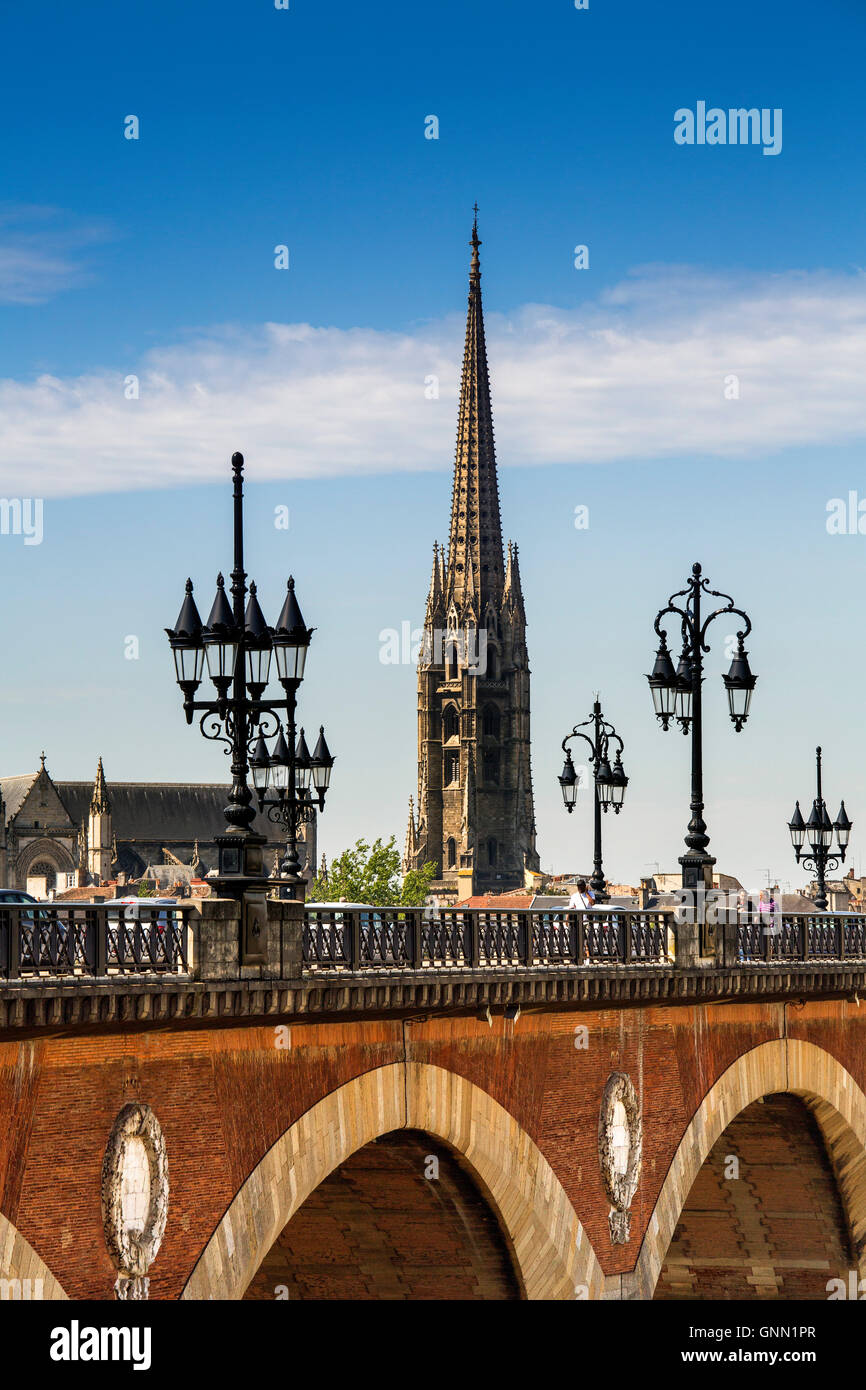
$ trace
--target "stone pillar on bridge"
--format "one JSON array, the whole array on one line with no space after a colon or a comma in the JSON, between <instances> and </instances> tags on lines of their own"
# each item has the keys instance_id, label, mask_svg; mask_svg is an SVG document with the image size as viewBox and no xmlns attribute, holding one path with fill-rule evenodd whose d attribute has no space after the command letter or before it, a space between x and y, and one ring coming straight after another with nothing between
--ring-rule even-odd
<instances>
[{"instance_id":1,"label":"stone pillar on bridge","mask_svg":"<svg viewBox=\"0 0 866 1390\"><path fill-rule=\"evenodd\" d=\"M302 940L304 909L301 902L267 899L267 920L262 953L267 963L241 966L241 904L233 899L221 898L200 899L197 912L191 918L192 949L191 954L191 971L194 978L202 980L297 979L301 974Z\"/></svg>"},{"instance_id":2,"label":"stone pillar on bridge","mask_svg":"<svg viewBox=\"0 0 866 1390\"><path fill-rule=\"evenodd\" d=\"M697 914L692 911L691 916L693 920L680 920L681 915L685 918L686 914L675 913L673 921L673 929L676 945L675 959L677 968L694 968L706 963L700 958L700 936L701 930L700 923L695 919Z\"/></svg>"}]
</instances>

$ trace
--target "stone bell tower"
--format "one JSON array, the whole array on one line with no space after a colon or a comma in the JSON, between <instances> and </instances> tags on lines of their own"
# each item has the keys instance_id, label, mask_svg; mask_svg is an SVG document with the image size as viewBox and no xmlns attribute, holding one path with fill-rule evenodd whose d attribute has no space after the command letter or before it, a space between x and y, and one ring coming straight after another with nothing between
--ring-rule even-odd
<instances>
[{"instance_id":1,"label":"stone bell tower","mask_svg":"<svg viewBox=\"0 0 866 1390\"><path fill-rule=\"evenodd\" d=\"M460 395L448 550L435 544L418 675L418 808L411 806L403 867L419 867L431 859L437 864L437 888L462 899L476 893L524 886L527 873L538 871L530 759L530 699L525 616L517 547L509 543L504 557L483 315L477 212L472 232L467 324Z\"/></svg>"},{"instance_id":2,"label":"stone bell tower","mask_svg":"<svg viewBox=\"0 0 866 1390\"><path fill-rule=\"evenodd\" d=\"M88 816L86 836L88 869L94 883L104 883L110 878L113 855L113 843L111 817L111 808L105 781L102 760L100 756Z\"/></svg>"}]
</instances>

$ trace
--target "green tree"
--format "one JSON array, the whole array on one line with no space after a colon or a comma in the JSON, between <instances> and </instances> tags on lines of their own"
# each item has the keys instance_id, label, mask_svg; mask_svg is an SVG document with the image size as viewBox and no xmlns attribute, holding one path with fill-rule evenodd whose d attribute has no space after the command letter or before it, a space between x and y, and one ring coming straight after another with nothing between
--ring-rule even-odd
<instances>
[{"instance_id":1,"label":"green tree","mask_svg":"<svg viewBox=\"0 0 866 1390\"><path fill-rule=\"evenodd\" d=\"M147 879L142 879L140 882L138 892L138 896L142 898L152 897L156 886Z\"/></svg>"},{"instance_id":2,"label":"green tree","mask_svg":"<svg viewBox=\"0 0 866 1390\"><path fill-rule=\"evenodd\" d=\"M386 844L379 837L371 844L362 839L330 862L326 879L316 876L311 887L312 901L340 901L365 903L375 906L421 906L429 893L429 885L436 875L436 864L428 861L422 869L409 871L401 881L399 854L393 834Z\"/></svg>"}]
</instances>

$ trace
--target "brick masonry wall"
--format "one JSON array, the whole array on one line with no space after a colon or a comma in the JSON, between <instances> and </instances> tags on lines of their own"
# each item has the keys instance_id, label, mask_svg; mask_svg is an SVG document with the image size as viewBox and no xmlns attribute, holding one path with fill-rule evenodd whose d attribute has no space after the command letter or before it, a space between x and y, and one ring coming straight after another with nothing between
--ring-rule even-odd
<instances>
[{"instance_id":1,"label":"brick masonry wall","mask_svg":"<svg viewBox=\"0 0 866 1390\"><path fill-rule=\"evenodd\" d=\"M516 1023L497 1016L492 1024L471 1018L291 1024L290 1048L278 1048L274 1024L70 1034L0 1043L0 1211L20 1231L72 1297L111 1298L115 1273L105 1249L100 1212L100 1173L105 1146L116 1114L127 1101L140 1100L152 1106L166 1136L171 1192L164 1244L151 1270L151 1296L178 1297L202 1251L242 1184L280 1136L318 1101L357 1076L404 1059L444 1068L473 1083L507 1110L542 1151L574 1207L606 1276L631 1270L677 1146L709 1089L742 1054L789 1031L836 1057L866 1091L866 1009L841 1000L797 1006L774 1003L522 1014ZM628 1245L612 1246L598 1161L597 1130L602 1091L613 1069L629 1074L643 1106L643 1170L632 1205L632 1234ZM574 1047L577 1026L587 1028L585 1050Z\"/></svg>"}]
</instances>

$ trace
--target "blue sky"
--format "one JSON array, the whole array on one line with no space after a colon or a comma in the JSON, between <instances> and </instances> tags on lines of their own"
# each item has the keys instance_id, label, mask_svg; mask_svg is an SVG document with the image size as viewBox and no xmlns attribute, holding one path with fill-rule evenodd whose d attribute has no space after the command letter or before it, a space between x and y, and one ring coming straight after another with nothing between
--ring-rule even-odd
<instances>
[{"instance_id":1,"label":"blue sky","mask_svg":"<svg viewBox=\"0 0 866 1390\"><path fill-rule=\"evenodd\" d=\"M542 863L557 869L589 864L590 808L565 818L556 782L561 734L588 711L596 688L626 741L628 807L607 829L606 866L632 882L654 862L674 868L688 809L687 741L655 730L643 674L652 663L652 618L695 560L754 617L751 661L760 678L751 723L736 737L724 715L719 646L709 656L706 730L707 820L720 867L748 881L800 881L784 828L795 797L810 798L814 743L824 743L828 801L847 798L856 867L866 789L859 739L866 668L859 628L866 536L828 536L826 502L865 489L863 364L866 347L862 82L866 13L855 3L730 5L698 13L693 3L488 4L292 3L287 13L262 3L24 8L3 20L9 66L0 96L4 134L0 211L0 493L44 499L44 542L0 535L0 579L5 586L6 719L0 733L3 773L36 767L42 746L57 777L89 777L101 752L109 779L221 779L222 755L182 721L161 629L174 620L188 571L207 606L217 568L230 568L228 458L237 447L247 454L250 567L272 618L291 570L315 636L301 705L308 726L324 721L338 761L320 839L330 855L360 834L402 834L415 775L414 669L381 665L381 631L422 621L432 541L446 533L472 204L477 198L505 533L520 541L533 675L533 761ZM676 146L674 111L697 104L783 109L783 148ZM739 375L741 399L724 399L725 374ZM289 245L290 270L274 270L275 245ZM574 530L574 506L590 507L589 531ZM123 139L124 117L139 116L140 140ZM589 270L573 268L575 244L590 247ZM272 525L277 505L291 509L288 533ZM427 373L440 376L440 399L424 398ZM124 399L127 375L140 377L140 400ZM128 634L140 638L139 660L123 659ZM439 140L423 138L427 115L439 116Z\"/></svg>"}]
</instances>

